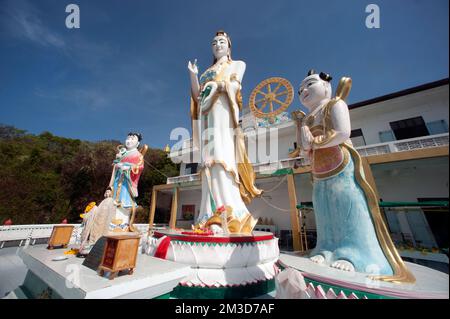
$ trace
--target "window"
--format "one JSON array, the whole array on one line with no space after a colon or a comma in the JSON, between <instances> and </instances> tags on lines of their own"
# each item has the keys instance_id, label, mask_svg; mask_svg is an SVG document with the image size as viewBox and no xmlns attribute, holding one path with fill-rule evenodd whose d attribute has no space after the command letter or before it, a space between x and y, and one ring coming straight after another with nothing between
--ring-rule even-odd
<instances>
[{"instance_id":1,"label":"window","mask_svg":"<svg viewBox=\"0 0 450 319\"><path fill-rule=\"evenodd\" d=\"M379 132L379 136L380 142L384 143L387 142L394 141L395 139L394 133L390 130L386 131Z\"/></svg>"},{"instance_id":2,"label":"window","mask_svg":"<svg viewBox=\"0 0 450 319\"><path fill-rule=\"evenodd\" d=\"M365 139L364 138L363 133L361 129L354 129L356 130L352 130L351 133L350 137L352 141L353 145L353 146L357 147L366 145Z\"/></svg>"},{"instance_id":3,"label":"window","mask_svg":"<svg viewBox=\"0 0 450 319\"><path fill-rule=\"evenodd\" d=\"M448 128L447 123L443 120L437 120L439 121L434 121L426 123L426 125L428 129L430 134L433 135L437 134L448 133Z\"/></svg>"},{"instance_id":4,"label":"window","mask_svg":"<svg viewBox=\"0 0 450 319\"><path fill-rule=\"evenodd\" d=\"M197 173L197 171L198 163L189 163L191 164L186 164L185 174L187 175L189 174L193 174Z\"/></svg>"},{"instance_id":5,"label":"window","mask_svg":"<svg viewBox=\"0 0 450 319\"><path fill-rule=\"evenodd\" d=\"M390 123L391 128L397 140L407 139L412 138L429 135L429 132L422 117L417 117L396 121Z\"/></svg>"}]
</instances>

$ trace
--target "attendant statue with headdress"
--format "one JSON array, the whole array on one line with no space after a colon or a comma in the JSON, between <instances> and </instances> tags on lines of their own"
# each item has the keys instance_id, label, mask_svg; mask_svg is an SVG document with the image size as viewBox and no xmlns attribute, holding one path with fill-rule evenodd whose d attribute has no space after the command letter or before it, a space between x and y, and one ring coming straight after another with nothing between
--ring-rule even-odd
<instances>
[{"instance_id":1,"label":"attendant statue with headdress","mask_svg":"<svg viewBox=\"0 0 450 319\"><path fill-rule=\"evenodd\" d=\"M249 212L245 204L261 194L261 190L255 187L255 175L245 149L244 136L239 125L239 112L242 107L241 82L247 65L242 61L235 61L231 59L231 40L226 32L218 31L212 41L212 49L214 57L213 64L198 79L198 69L196 62L188 64L191 82L191 115L193 122L193 132L194 146L199 149L201 156L200 162L202 186L202 196L199 215L196 227L209 227L216 232L249 233L257 223Z\"/></svg>"},{"instance_id":2,"label":"attendant statue with headdress","mask_svg":"<svg viewBox=\"0 0 450 319\"><path fill-rule=\"evenodd\" d=\"M393 282L414 282L414 278L399 255L391 239L381 215L375 193L365 178L360 155L353 147L350 139L351 127L348 107L344 100L351 89L351 78L342 78L338 86L336 96L332 98L331 76L324 73L316 74L312 69L302 82L298 93L302 104L308 109L309 113L297 116L300 141L299 142L301 154L310 160L312 168L313 184L313 201L317 230L317 244L310 254L311 261L346 271L354 271L371 274L373 278Z\"/></svg>"}]
</instances>

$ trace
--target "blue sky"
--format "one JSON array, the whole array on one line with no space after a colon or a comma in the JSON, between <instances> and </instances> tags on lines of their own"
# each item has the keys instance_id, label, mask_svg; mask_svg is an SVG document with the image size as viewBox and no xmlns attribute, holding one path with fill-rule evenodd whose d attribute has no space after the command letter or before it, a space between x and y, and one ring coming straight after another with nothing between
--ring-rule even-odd
<instances>
[{"instance_id":1,"label":"blue sky","mask_svg":"<svg viewBox=\"0 0 450 319\"><path fill-rule=\"evenodd\" d=\"M202 0L179 1L59 0L0 0L0 123L12 125L37 134L47 130L57 135L94 141L106 139L122 140L130 130L142 132L146 143L153 147L162 147L168 143L171 130L176 127L190 127L189 112L189 81L186 61L197 58L201 72L210 65L212 58L210 43L215 30L224 29L232 36L233 58L246 61L247 67L243 82L243 96L246 104L251 91L260 81L272 76L280 76L288 79L296 89L310 67L333 74L335 87L340 76L352 76L354 85L347 102L352 103L448 77L448 0L399 0L379 1L347 0L312 1L294 0L279 1L245 0L212 1ZM365 27L366 5L376 2L381 12L381 29L369 29ZM81 29L67 29L65 7L70 3L78 4L81 12ZM290 110L298 108L300 103L296 95Z\"/></svg>"}]
</instances>

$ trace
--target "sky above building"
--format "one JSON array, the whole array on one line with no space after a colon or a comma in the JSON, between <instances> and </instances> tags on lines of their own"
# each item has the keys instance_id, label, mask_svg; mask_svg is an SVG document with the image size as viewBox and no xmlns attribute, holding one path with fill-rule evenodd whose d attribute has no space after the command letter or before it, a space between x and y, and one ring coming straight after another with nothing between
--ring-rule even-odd
<instances>
[{"instance_id":1,"label":"sky above building","mask_svg":"<svg viewBox=\"0 0 450 319\"><path fill-rule=\"evenodd\" d=\"M267 77L279 76L289 80L296 90L309 69L331 73L335 88L340 77L349 75L353 80L353 88L348 99L349 104L448 77L448 28L448 0L414 0L364 1L360 0L326 1L287 0L281 1L247 0L210 1L204 0L176 1L62 0L0 0L0 123L12 125L36 134L46 131L62 136L93 141L108 139L123 140L129 131L141 131L145 142L153 148L175 143L170 140L170 132L177 127L190 128L189 105L190 86L187 65L188 61L197 59L201 73L212 63L211 40L216 30L223 29L232 37L232 58L246 62L247 67L243 82L243 96L245 105L253 88ZM66 5L76 3L80 9L80 29L66 28ZM374 2L380 9L380 28L366 28L366 6ZM289 111L301 107L296 95Z\"/></svg>"}]
</instances>

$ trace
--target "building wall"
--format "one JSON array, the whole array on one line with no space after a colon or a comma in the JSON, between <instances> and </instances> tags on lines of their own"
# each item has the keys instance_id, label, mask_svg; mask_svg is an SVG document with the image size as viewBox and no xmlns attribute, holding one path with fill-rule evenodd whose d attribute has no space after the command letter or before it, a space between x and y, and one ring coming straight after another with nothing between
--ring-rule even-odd
<instances>
[{"instance_id":1,"label":"building wall","mask_svg":"<svg viewBox=\"0 0 450 319\"><path fill-rule=\"evenodd\" d=\"M289 158L288 153L294 149L294 142L296 142L296 129L293 122L291 121L270 129L258 129L258 131L248 132L246 133L247 139L247 149L249 158L252 163L274 162ZM270 133L270 131L275 132L277 133Z\"/></svg>"},{"instance_id":2,"label":"building wall","mask_svg":"<svg viewBox=\"0 0 450 319\"><path fill-rule=\"evenodd\" d=\"M372 170L379 193L383 201L408 201L415 202L420 198L448 198L449 194L448 182L449 166L449 162L448 157L435 158L388 163L384 164L372 165ZM437 246L432 232L428 224L426 217L421 209L410 209L403 211L395 210L387 211L386 214L392 232L402 233L411 235L418 244L428 247Z\"/></svg>"},{"instance_id":3,"label":"building wall","mask_svg":"<svg viewBox=\"0 0 450 319\"><path fill-rule=\"evenodd\" d=\"M201 198L201 192L200 188L197 189L183 190L179 192L178 204L177 211L177 227L183 227L189 229L191 224L194 222L190 221L184 221L182 214L182 205L195 205L195 213L194 220L196 219L199 213Z\"/></svg>"},{"instance_id":4,"label":"building wall","mask_svg":"<svg viewBox=\"0 0 450 319\"><path fill-rule=\"evenodd\" d=\"M443 119L446 123L448 128L449 120L449 86L443 86L385 101L357 108L350 111L352 129L362 129L365 140L367 145L381 143L378 132L390 130L389 122L420 116L422 116L425 122L429 122Z\"/></svg>"}]
</instances>

